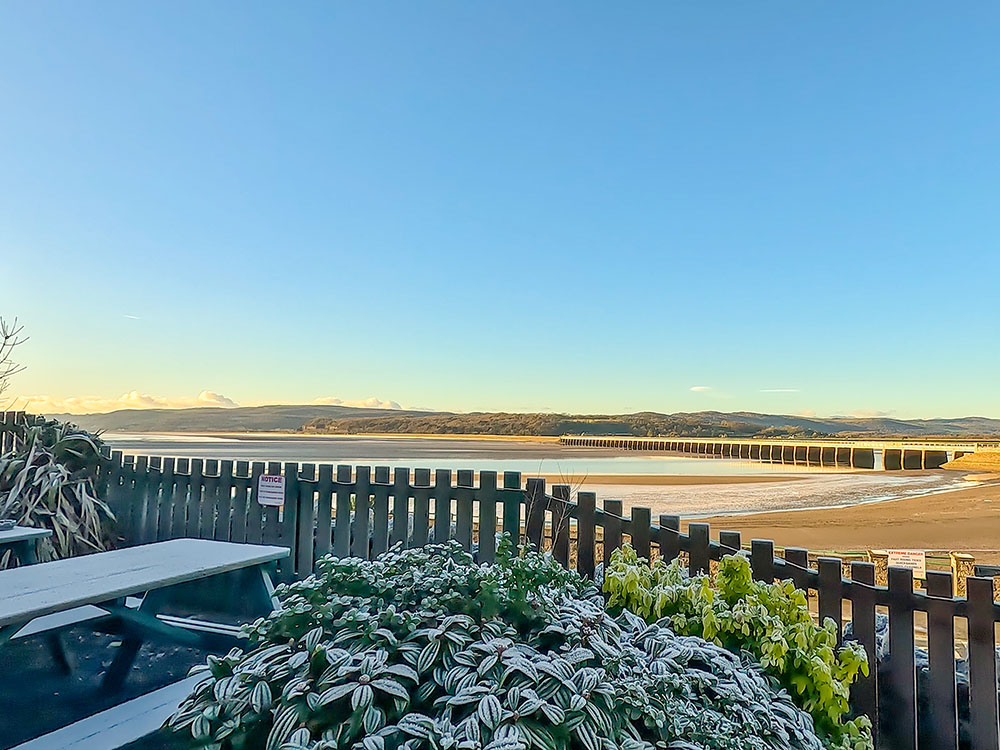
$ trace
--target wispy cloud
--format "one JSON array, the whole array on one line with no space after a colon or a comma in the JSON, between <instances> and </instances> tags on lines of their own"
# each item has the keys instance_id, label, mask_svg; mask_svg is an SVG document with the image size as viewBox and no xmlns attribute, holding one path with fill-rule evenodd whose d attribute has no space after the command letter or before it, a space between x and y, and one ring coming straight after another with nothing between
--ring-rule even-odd
<instances>
[{"instance_id":1,"label":"wispy cloud","mask_svg":"<svg viewBox=\"0 0 1000 750\"><path fill-rule=\"evenodd\" d=\"M871 409L861 409L850 411L847 416L858 418L865 418L888 417L893 416L893 412Z\"/></svg>"},{"instance_id":2,"label":"wispy cloud","mask_svg":"<svg viewBox=\"0 0 1000 750\"><path fill-rule=\"evenodd\" d=\"M693 386L688 389L692 392L708 392L713 390L711 386L696 385L698 386Z\"/></svg>"},{"instance_id":3,"label":"wispy cloud","mask_svg":"<svg viewBox=\"0 0 1000 750\"><path fill-rule=\"evenodd\" d=\"M314 399L311 403L321 405L335 405L357 407L363 407L401 410L402 406L398 402L390 400L381 400L375 397L371 397L366 399L352 400L346 400L331 396Z\"/></svg>"},{"instance_id":4,"label":"wispy cloud","mask_svg":"<svg viewBox=\"0 0 1000 750\"><path fill-rule=\"evenodd\" d=\"M240 406L237 402L222 394L209 390L204 390L194 397L163 397L137 391L131 391L114 398L91 396L56 397L42 394L23 395L17 398L18 407L40 414L62 413L79 414L108 412L123 409L141 409L164 408L170 409L196 407L215 407L232 408Z\"/></svg>"},{"instance_id":5,"label":"wispy cloud","mask_svg":"<svg viewBox=\"0 0 1000 750\"><path fill-rule=\"evenodd\" d=\"M133 320L141 320L143 319L139 316L128 314L123 314L122 317Z\"/></svg>"},{"instance_id":6,"label":"wispy cloud","mask_svg":"<svg viewBox=\"0 0 1000 750\"><path fill-rule=\"evenodd\" d=\"M760 389L760 393L798 393L802 391L800 389L792 388L770 388L768 389Z\"/></svg>"}]
</instances>

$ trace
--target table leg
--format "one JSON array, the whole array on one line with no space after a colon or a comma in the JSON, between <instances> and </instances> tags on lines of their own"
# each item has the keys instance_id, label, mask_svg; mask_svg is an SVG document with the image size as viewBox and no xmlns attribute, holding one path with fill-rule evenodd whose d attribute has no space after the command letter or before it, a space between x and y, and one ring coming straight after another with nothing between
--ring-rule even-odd
<instances>
[{"instance_id":1,"label":"table leg","mask_svg":"<svg viewBox=\"0 0 1000 750\"><path fill-rule=\"evenodd\" d=\"M139 636L131 635L124 638L105 674L102 683L102 688L107 691L112 692L120 689L131 668L143 642Z\"/></svg>"},{"instance_id":2,"label":"table leg","mask_svg":"<svg viewBox=\"0 0 1000 750\"><path fill-rule=\"evenodd\" d=\"M120 645L102 680L102 688L107 691L116 691L120 689L133 665L136 657L144 641L144 629L129 621L130 613L122 602L117 611L122 620L124 636ZM167 597L166 589L147 592L136 611L143 618L154 618Z\"/></svg>"},{"instance_id":3,"label":"table leg","mask_svg":"<svg viewBox=\"0 0 1000 750\"><path fill-rule=\"evenodd\" d=\"M249 585L248 595L250 604L255 610L259 610L259 616L266 616L279 607L274 595L274 587L272 576L273 565L260 565L253 571Z\"/></svg>"},{"instance_id":4,"label":"table leg","mask_svg":"<svg viewBox=\"0 0 1000 750\"><path fill-rule=\"evenodd\" d=\"M56 632L51 632L46 635L46 642L50 653L59 671L66 675L72 674L73 669L73 661L66 649L60 633Z\"/></svg>"},{"instance_id":5,"label":"table leg","mask_svg":"<svg viewBox=\"0 0 1000 750\"><path fill-rule=\"evenodd\" d=\"M17 557L20 565L31 565L37 563L37 554L36 541L33 539L28 539L17 543L14 547L14 553Z\"/></svg>"}]
</instances>

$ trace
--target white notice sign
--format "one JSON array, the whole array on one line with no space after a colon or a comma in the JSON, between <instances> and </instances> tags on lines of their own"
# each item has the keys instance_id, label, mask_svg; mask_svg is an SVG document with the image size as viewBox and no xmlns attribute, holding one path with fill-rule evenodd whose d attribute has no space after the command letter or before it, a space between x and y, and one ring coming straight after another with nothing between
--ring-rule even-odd
<instances>
[{"instance_id":1,"label":"white notice sign","mask_svg":"<svg viewBox=\"0 0 1000 750\"><path fill-rule=\"evenodd\" d=\"M926 559L925 552L921 550L887 550L888 560L889 567L900 567L912 570L915 578L922 579L926 579Z\"/></svg>"},{"instance_id":2,"label":"white notice sign","mask_svg":"<svg viewBox=\"0 0 1000 750\"><path fill-rule=\"evenodd\" d=\"M259 477L257 491L257 499L259 504L263 506L271 506L278 507L282 506L284 502L285 486L285 480L284 476L276 475L268 475L264 474Z\"/></svg>"}]
</instances>

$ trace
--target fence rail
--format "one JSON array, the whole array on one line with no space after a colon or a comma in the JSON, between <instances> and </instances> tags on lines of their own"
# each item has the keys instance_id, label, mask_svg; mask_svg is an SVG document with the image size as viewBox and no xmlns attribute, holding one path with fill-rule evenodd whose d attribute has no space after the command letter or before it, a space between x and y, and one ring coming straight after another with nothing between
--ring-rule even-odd
<instances>
[{"instance_id":1,"label":"fence rail","mask_svg":"<svg viewBox=\"0 0 1000 750\"><path fill-rule=\"evenodd\" d=\"M128 546L181 536L289 546L293 552L283 572L287 578L308 576L323 555L374 557L396 543L411 547L454 538L482 561L494 560L499 530L549 551L560 564L590 578L626 540L644 557L685 558L691 574L709 572L712 562L745 548L739 532L721 531L714 540L708 524L691 522L683 533L678 515L660 515L654 521L648 508L632 507L626 517L620 500L605 500L599 505L593 492L578 492L574 501L569 486L556 485L547 490L545 481L511 472L432 470L284 462L258 462L129 456L115 450L104 457L97 487L116 513L119 542ZM995 626L1000 620L991 578L968 577L966 598L953 596L952 573L927 571L926 593L914 590L911 570L890 567L887 587L875 585L875 567L869 562L852 562L845 578L840 557L820 557L812 569L807 549L787 548L778 556L772 541L753 539L748 546L754 578L764 581L788 579L814 596L820 617L834 619L840 634L848 607L854 636L868 651L870 673L851 690L854 711L872 718L880 748L954 750L959 747L959 699L956 678L956 617L967 629L969 681L969 746L975 750L997 750L999 734ZM921 684L927 710L918 716L915 613L926 613L927 664ZM285 477L284 506L261 506L256 495L261 474ZM877 662L877 613L887 610L889 653L880 673ZM0 421L0 437L6 447L12 423L5 413Z\"/></svg>"}]
</instances>

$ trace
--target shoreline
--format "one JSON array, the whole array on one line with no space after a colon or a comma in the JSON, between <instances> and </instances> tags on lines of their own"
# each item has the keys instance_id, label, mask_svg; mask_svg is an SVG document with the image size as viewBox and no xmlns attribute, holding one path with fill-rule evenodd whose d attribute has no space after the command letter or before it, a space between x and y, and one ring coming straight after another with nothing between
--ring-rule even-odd
<instances>
[{"instance_id":1,"label":"shoreline","mask_svg":"<svg viewBox=\"0 0 1000 750\"><path fill-rule=\"evenodd\" d=\"M141 431L115 430L105 434L143 436L229 438L236 439L277 439L288 438L311 439L401 439L410 438L433 439L478 440L508 442L559 443L560 436L534 436L492 435L457 433L333 433L278 431Z\"/></svg>"}]
</instances>

